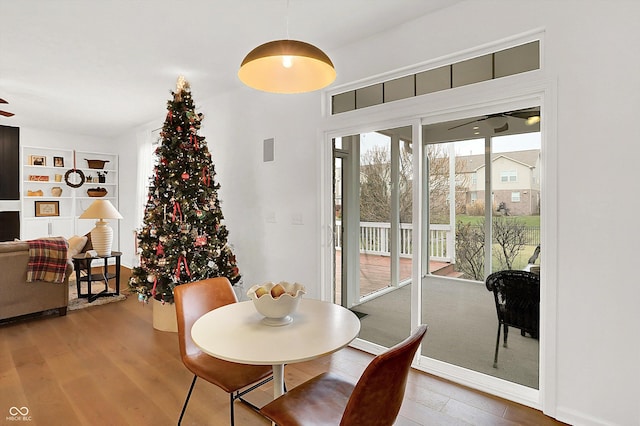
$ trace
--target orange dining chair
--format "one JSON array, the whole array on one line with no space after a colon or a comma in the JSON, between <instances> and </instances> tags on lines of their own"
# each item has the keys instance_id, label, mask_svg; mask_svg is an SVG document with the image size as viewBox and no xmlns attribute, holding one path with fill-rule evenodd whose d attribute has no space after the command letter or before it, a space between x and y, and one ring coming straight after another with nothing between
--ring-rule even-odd
<instances>
[{"instance_id":1,"label":"orange dining chair","mask_svg":"<svg viewBox=\"0 0 640 426\"><path fill-rule=\"evenodd\" d=\"M234 426L234 403L236 399L250 406L258 412L259 408L242 398L247 393L272 380L272 367L234 363L213 357L201 351L191 338L191 329L195 321L206 313L222 306L237 302L236 296L228 279L224 277L218 277L176 286L174 292L180 352L183 363L194 375L192 382L182 409L178 423L180 425L197 378L200 377L222 389L230 395L230 424Z\"/></svg>"},{"instance_id":2,"label":"orange dining chair","mask_svg":"<svg viewBox=\"0 0 640 426\"><path fill-rule=\"evenodd\" d=\"M262 414L280 426L322 425L363 426L388 426L393 424L399 412L404 396L408 374L415 354L427 330L427 325L420 325L411 336L374 358L366 368L355 386L351 383L330 372L324 373L292 389L288 392L265 406L260 410Z\"/></svg>"}]
</instances>

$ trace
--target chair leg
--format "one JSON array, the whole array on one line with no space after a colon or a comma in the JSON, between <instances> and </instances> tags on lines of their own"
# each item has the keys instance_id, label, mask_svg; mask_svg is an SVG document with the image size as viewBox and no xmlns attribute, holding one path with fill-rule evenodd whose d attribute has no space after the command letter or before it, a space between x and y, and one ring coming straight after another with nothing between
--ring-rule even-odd
<instances>
[{"instance_id":1,"label":"chair leg","mask_svg":"<svg viewBox=\"0 0 640 426\"><path fill-rule=\"evenodd\" d=\"M498 354L500 339L500 335L501 323L499 323L498 327L496 344L493 367L497 369Z\"/></svg>"},{"instance_id":2,"label":"chair leg","mask_svg":"<svg viewBox=\"0 0 640 426\"><path fill-rule=\"evenodd\" d=\"M241 392L237 391L234 393L230 393L230 403L231 409L230 413L231 417L231 426L234 426L234 402L236 399L248 406L258 413L260 413L260 407L259 407L248 401L243 398L244 395L273 380L273 376L272 376L246 389Z\"/></svg>"},{"instance_id":3,"label":"chair leg","mask_svg":"<svg viewBox=\"0 0 640 426\"><path fill-rule=\"evenodd\" d=\"M507 347L508 332L508 326L505 324L503 324L504 330L504 343L503 345L506 349L508 346Z\"/></svg>"},{"instance_id":4,"label":"chair leg","mask_svg":"<svg viewBox=\"0 0 640 426\"><path fill-rule=\"evenodd\" d=\"M230 396L230 425L233 426L234 426L234 402L235 398L233 392L229 394Z\"/></svg>"},{"instance_id":5,"label":"chair leg","mask_svg":"<svg viewBox=\"0 0 640 426\"><path fill-rule=\"evenodd\" d=\"M180 426L188 403L198 375L194 375L192 382L190 387L185 401L177 424Z\"/></svg>"}]
</instances>

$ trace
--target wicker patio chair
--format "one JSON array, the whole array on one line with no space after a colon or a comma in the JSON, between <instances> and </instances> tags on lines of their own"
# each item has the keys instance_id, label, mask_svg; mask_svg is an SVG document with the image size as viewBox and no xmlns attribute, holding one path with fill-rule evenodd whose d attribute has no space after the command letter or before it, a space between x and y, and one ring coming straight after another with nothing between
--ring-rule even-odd
<instances>
[{"instance_id":1,"label":"wicker patio chair","mask_svg":"<svg viewBox=\"0 0 640 426\"><path fill-rule=\"evenodd\" d=\"M504 330L504 347L507 348L508 328L513 327L521 330L521 335L528 333L534 338L538 338L540 311L539 307L540 295L540 281L539 276L531 272L516 270L502 270L489 275L486 280L486 286L488 290L493 292L498 321L498 327L493 368L497 368L498 354L500 340L501 326Z\"/></svg>"}]
</instances>

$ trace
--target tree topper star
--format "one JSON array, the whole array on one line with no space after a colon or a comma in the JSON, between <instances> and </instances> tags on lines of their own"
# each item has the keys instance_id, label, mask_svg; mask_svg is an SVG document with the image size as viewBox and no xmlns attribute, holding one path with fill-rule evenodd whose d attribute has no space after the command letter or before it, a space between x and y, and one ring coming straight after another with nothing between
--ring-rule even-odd
<instances>
[{"instance_id":1,"label":"tree topper star","mask_svg":"<svg viewBox=\"0 0 640 426\"><path fill-rule=\"evenodd\" d=\"M176 92L179 93L183 92L190 88L190 85L182 75L178 77L176 88Z\"/></svg>"}]
</instances>

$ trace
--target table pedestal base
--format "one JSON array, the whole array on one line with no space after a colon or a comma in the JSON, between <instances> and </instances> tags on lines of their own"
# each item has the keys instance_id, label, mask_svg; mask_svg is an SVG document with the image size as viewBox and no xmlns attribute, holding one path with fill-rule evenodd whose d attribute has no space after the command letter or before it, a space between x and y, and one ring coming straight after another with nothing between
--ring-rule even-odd
<instances>
[{"instance_id":1,"label":"table pedestal base","mask_svg":"<svg viewBox=\"0 0 640 426\"><path fill-rule=\"evenodd\" d=\"M271 367L273 368L274 398L275 399L284 394L284 364L275 364Z\"/></svg>"}]
</instances>

